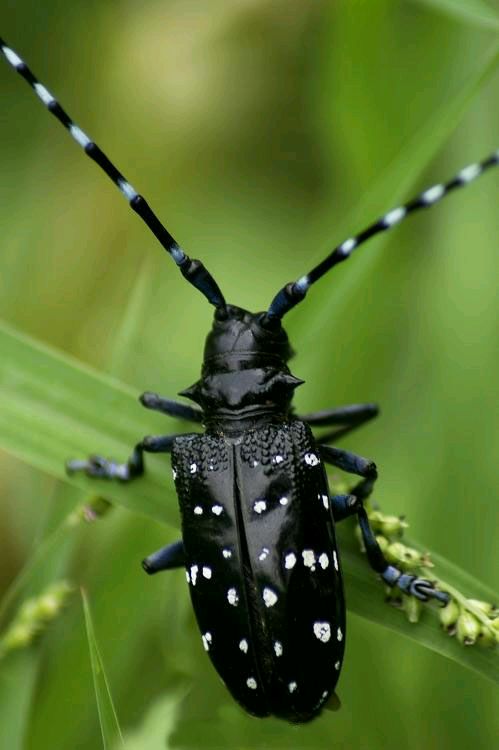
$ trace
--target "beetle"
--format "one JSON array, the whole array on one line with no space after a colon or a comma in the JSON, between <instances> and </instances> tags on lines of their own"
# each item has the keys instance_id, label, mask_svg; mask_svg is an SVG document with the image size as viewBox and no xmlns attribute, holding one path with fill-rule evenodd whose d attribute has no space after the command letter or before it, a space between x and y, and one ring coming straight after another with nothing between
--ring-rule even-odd
<instances>
[{"instance_id":1,"label":"beetle","mask_svg":"<svg viewBox=\"0 0 499 750\"><path fill-rule=\"evenodd\" d=\"M13 49L0 40L3 55L87 154L108 175L176 263L186 280L203 294L215 309L213 326L206 340L200 380L180 393L197 404L190 406L146 391L139 399L146 408L202 425L205 432L146 437L137 444L127 462L121 463L98 456L68 461L68 471L128 482L144 473L144 453L171 453L173 474L182 515L182 539L149 556L142 564L149 574L184 566L204 648L235 699L249 712L260 717L271 715L300 724L316 717L333 694L342 664L345 645L345 606L340 562L335 537L335 524L350 516L357 516L369 564L387 584L423 601L433 599L444 605L449 597L430 581L401 571L387 562L376 541L363 504L372 491L377 477L375 462L329 444L378 415L374 404L358 404L297 416L292 407L294 389L303 383L287 367L293 351L281 322L286 313L303 300L311 286L373 235L389 230L413 212L431 206L458 187L462 187L499 162L499 152L465 168L447 183L434 185L409 202L390 211L361 232L348 238L307 274L281 288L266 311L254 313L227 303L217 283L201 262L186 255L143 198L84 131L79 128ZM348 495L330 495L324 465L328 464L361 477ZM314 425L332 428L317 441L312 431Z\"/></svg>"}]
</instances>

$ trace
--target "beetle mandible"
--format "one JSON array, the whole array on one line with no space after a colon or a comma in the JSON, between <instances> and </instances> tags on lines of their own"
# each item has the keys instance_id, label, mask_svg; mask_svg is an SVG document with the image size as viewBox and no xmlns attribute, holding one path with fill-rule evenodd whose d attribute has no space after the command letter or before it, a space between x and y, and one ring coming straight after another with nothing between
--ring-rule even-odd
<instances>
[{"instance_id":1,"label":"beetle mandible","mask_svg":"<svg viewBox=\"0 0 499 750\"><path fill-rule=\"evenodd\" d=\"M140 399L144 407L205 426L203 433L146 437L138 443L126 464L96 456L67 462L68 472L84 471L88 476L130 481L144 472L144 453L170 453L182 519L182 540L151 555L142 563L148 574L184 566L204 647L232 695L249 712L259 717L274 715L295 723L313 720L331 697L340 674L345 644L345 608L341 570L333 525L352 514L357 516L369 563L387 584L424 601L432 598L445 605L449 596L427 580L402 572L385 561L362 503L371 493L378 473L374 462L329 444L377 416L374 404L353 405L297 416L292 409L293 390L302 383L287 367L292 351L281 321L287 312L303 300L310 286L372 236L389 229L419 209L432 206L457 187L465 186L499 161L499 150L481 162L466 166L450 181L432 186L412 200L392 210L359 233L345 240L306 275L280 289L266 312L252 313L227 303L217 283L201 262L186 255L144 200L92 140L72 120L14 50L0 40L0 47L9 64L27 81L44 104L122 192L132 209L143 219L186 278L216 308L212 329L206 340L200 381L180 393L198 405L190 406L147 392ZM348 495L330 496L324 462L361 477ZM311 429L314 425L332 427L317 443Z\"/></svg>"}]
</instances>

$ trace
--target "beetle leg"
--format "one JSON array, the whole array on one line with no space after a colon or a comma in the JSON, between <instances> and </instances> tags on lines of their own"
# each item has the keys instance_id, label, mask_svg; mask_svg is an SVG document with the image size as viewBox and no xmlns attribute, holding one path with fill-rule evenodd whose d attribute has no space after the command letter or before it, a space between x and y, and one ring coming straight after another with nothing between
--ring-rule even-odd
<instances>
[{"instance_id":1,"label":"beetle leg","mask_svg":"<svg viewBox=\"0 0 499 750\"><path fill-rule=\"evenodd\" d=\"M138 398L143 406L149 409L161 412L170 416L198 423L202 422L202 411L196 408L161 396L155 393L145 392Z\"/></svg>"},{"instance_id":2,"label":"beetle leg","mask_svg":"<svg viewBox=\"0 0 499 750\"><path fill-rule=\"evenodd\" d=\"M431 581L404 572L389 563L384 556L369 522L368 516L363 505L363 500L366 496L367 486L365 480L352 490L352 494L333 496L330 500L334 518L336 522L353 515L357 515L359 524L366 553L371 568L381 575L382 580L391 587L396 587L406 594L411 595L422 601L426 601L430 598L437 599L442 606L448 603L450 597L447 593L436 590Z\"/></svg>"},{"instance_id":3,"label":"beetle leg","mask_svg":"<svg viewBox=\"0 0 499 750\"><path fill-rule=\"evenodd\" d=\"M332 409L328 409L301 415L298 418L312 426L320 427L325 426L340 425L335 429L325 433L318 438L321 443L328 443L339 439L374 418L379 414L379 409L376 404L369 403L365 404L357 404L349 405Z\"/></svg>"},{"instance_id":4,"label":"beetle leg","mask_svg":"<svg viewBox=\"0 0 499 750\"><path fill-rule=\"evenodd\" d=\"M66 469L69 474L81 471L85 472L88 476L98 478L116 478L122 481L130 481L144 473L144 452L155 453L170 453L178 434L164 436L147 436L134 447L132 454L126 463L119 463L94 455L85 460L74 459L67 462Z\"/></svg>"},{"instance_id":5,"label":"beetle leg","mask_svg":"<svg viewBox=\"0 0 499 750\"><path fill-rule=\"evenodd\" d=\"M185 566L185 553L182 539L176 542L168 545L153 553L141 562L146 573L151 575L161 571L177 568Z\"/></svg>"},{"instance_id":6,"label":"beetle leg","mask_svg":"<svg viewBox=\"0 0 499 750\"><path fill-rule=\"evenodd\" d=\"M374 483L377 477L377 469L375 464L372 460L364 458L348 451L320 444L319 447L320 453L324 461L344 471L364 477Z\"/></svg>"},{"instance_id":7,"label":"beetle leg","mask_svg":"<svg viewBox=\"0 0 499 750\"><path fill-rule=\"evenodd\" d=\"M317 422L317 425L321 424L325 425L330 424L342 424L343 426L325 432L318 438L321 443L333 443L356 429L375 417L379 414L379 410L376 404L358 404L360 405L345 406L338 409L332 409L330 413L335 415L335 421L325 422L327 421ZM319 417L328 412L316 412ZM315 416L311 413L309 417ZM312 421L308 424L314 424ZM306 415L304 420L307 421Z\"/></svg>"}]
</instances>

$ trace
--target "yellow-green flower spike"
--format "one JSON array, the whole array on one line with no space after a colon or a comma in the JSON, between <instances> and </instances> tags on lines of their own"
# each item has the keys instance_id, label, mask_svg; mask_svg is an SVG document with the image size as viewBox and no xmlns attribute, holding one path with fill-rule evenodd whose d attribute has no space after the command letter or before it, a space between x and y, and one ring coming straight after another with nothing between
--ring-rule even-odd
<instances>
[{"instance_id":1,"label":"yellow-green flower spike","mask_svg":"<svg viewBox=\"0 0 499 750\"><path fill-rule=\"evenodd\" d=\"M475 643L480 634L480 624L476 618L471 613L463 610L458 617L456 628L456 634L458 639L462 644L467 646L472 645Z\"/></svg>"}]
</instances>

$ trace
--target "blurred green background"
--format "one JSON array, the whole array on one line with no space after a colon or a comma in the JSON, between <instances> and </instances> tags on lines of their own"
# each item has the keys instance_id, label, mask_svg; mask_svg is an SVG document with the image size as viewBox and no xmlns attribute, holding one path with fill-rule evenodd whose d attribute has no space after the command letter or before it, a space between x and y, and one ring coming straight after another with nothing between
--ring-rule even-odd
<instances>
[{"instance_id":1,"label":"blurred green background","mask_svg":"<svg viewBox=\"0 0 499 750\"><path fill-rule=\"evenodd\" d=\"M388 209L498 147L499 79L491 62L499 44L499 6L479 0L295 2L257 0L46 2L3 2L2 35L153 206L184 248L207 264L230 301L253 310L265 308L279 286L309 270L332 247ZM497 584L499 508L495 479L499 442L497 430L497 255L499 174L498 170L370 244L314 287L305 304L288 315L287 329L298 353L292 371L308 382L296 395L300 411L361 401L380 402L383 417L343 443L346 447L375 459L382 473L376 497L386 512L406 513L414 536L491 586ZM416 749L489 747L498 736L499 695L491 683L404 638L354 616L350 618L346 665L338 688L343 708L303 728L246 717L231 701L204 654L189 605L183 572L146 581L138 561L176 534L176 530L118 508L104 520L81 529L46 558L40 582L65 575L87 589L101 649L122 726L136 735L130 748L163 748L168 721L175 721L170 747ZM20 330L141 391L156 390L171 397L198 378L202 343L211 322L211 308L185 282L115 189L46 112L23 81L1 63L0 317ZM88 750L102 746L81 607L76 595L67 611L32 649L5 660L0 675L0 747ZM2 586L5 590L47 534L86 495L6 454L0 455ZM176 505L169 473L165 465L165 504ZM161 423L151 415L151 433Z\"/></svg>"}]
</instances>

